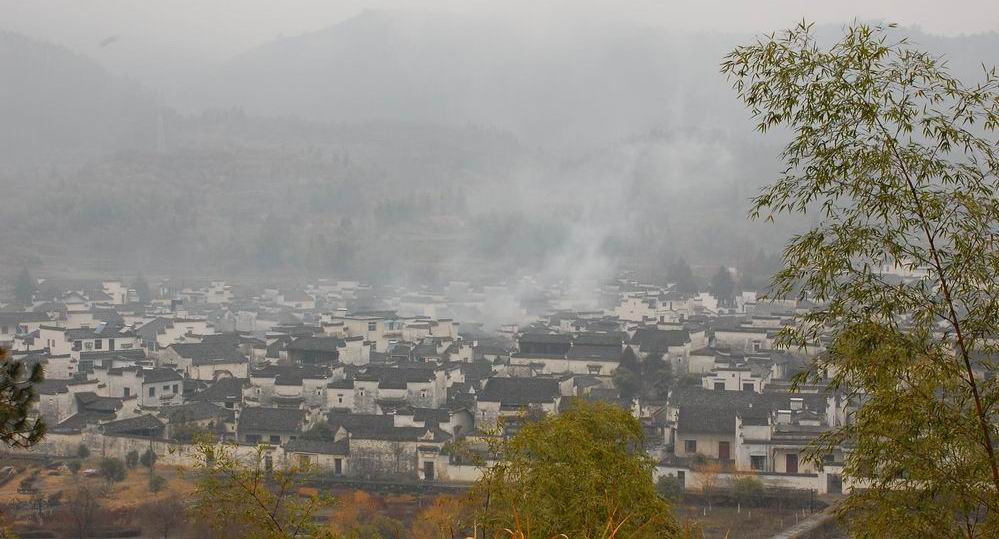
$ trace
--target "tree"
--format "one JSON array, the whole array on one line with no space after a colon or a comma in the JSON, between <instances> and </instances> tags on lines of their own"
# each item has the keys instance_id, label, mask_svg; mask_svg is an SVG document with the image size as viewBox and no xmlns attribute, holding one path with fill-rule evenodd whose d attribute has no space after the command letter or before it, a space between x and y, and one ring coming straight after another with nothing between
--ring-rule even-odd
<instances>
[{"instance_id":1,"label":"tree","mask_svg":"<svg viewBox=\"0 0 999 539\"><path fill-rule=\"evenodd\" d=\"M34 280L26 268L22 268L15 281L14 292L16 300L22 305L31 306L34 293L36 289L36 285Z\"/></svg>"},{"instance_id":2,"label":"tree","mask_svg":"<svg viewBox=\"0 0 999 539\"><path fill-rule=\"evenodd\" d=\"M831 47L819 47L805 22L796 28L732 51L721 66L764 131L787 125L792 139L783 151L784 173L753 200L751 217L771 219L782 213L820 212L821 220L811 229L792 238L784 253L784 267L774 277L772 296L808 298L822 306L779 333L777 345L797 349L826 335L832 344L797 380L828 383L852 396L863 395L864 404L849 423L820 438L808 451L812 459L848 441L856 446L847 456L843 477L864 483L840 507L859 536L999 536L999 466L995 453L999 377L994 376L995 335L999 333L999 251L995 245L999 211L995 133L999 124L999 79L994 69L985 71L983 81L969 86L947 74L945 63L894 37L892 27L854 25ZM884 268L901 275L890 279Z\"/></svg>"},{"instance_id":3,"label":"tree","mask_svg":"<svg viewBox=\"0 0 999 539\"><path fill-rule=\"evenodd\" d=\"M167 482L165 478L159 475L150 475L148 483L148 487L149 491L153 493L157 493L165 487Z\"/></svg>"},{"instance_id":4,"label":"tree","mask_svg":"<svg viewBox=\"0 0 999 539\"><path fill-rule=\"evenodd\" d=\"M266 449L258 446L246 459L238 457L236 445L201 442L196 447L196 469L199 473L191 511L220 536L233 536L232 526L240 526L238 536L253 538L333 537L328 530L323 528L314 521L315 513L333 504L331 499L317 494L301 498L297 489L310 470L306 467L291 466L284 468L275 467L268 472Z\"/></svg>"},{"instance_id":5,"label":"tree","mask_svg":"<svg viewBox=\"0 0 999 539\"><path fill-rule=\"evenodd\" d=\"M96 494L89 485L81 484L74 489L63 506L64 513L70 527L75 536L81 539L91 536L95 525L98 520L101 507Z\"/></svg>"},{"instance_id":6,"label":"tree","mask_svg":"<svg viewBox=\"0 0 999 539\"><path fill-rule=\"evenodd\" d=\"M148 283L141 273L140 273L133 282L131 288L134 289L138 298L138 302L142 304L146 304L152 301L152 294Z\"/></svg>"},{"instance_id":7,"label":"tree","mask_svg":"<svg viewBox=\"0 0 999 539\"><path fill-rule=\"evenodd\" d=\"M121 459L110 457L105 457L100 460L98 467L101 477L103 477L106 483L106 491L110 493L114 483L124 481L127 475L127 471L125 466Z\"/></svg>"},{"instance_id":8,"label":"tree","mask_svg":"<svg viewBox=\"0 0 999 539\"><path fill-rule=\"evenodd\" d=\"M628 411L607 403L576 400L565 413L524 425L512 439L493 439L493 451L498 463L484 471L474 490L475 498L483 502L476 519L488 531L523 528L530 531L531 537L551 537L562 534L572 537L599 537L607 529L619 528L619 537L673 537L678 531L668 502L658 496L652 479L653 461L642 452L644 437L641 425Z\"/></svg>"},{"instance_id":9,"label":"tree","mask_svg":"<svg viewBox=\"0 0 999 539\"><path fill-rule=\"evenodd\" d=\"M87 459L90 455L90 451L88 447L84 444L80 443L77 449L77 456L81 459Z\"/></svg>"},{"instance_id":10,"label":"tree","mask_svg":"<svg viewBox=\"0 0 999 539\"><path fill-rule=\"evenodd\" d=\"M76 477L82 467L80 460L73 460L68 462L67 466L72 476Z\"/></svg>"},{"instance_id":11,"label":"tree","mask_svg":"<svg viewBox=\"0 0 999 539\"><path fill-rule=\"evenodd\" d=\"M710 287L712 295L716 298L723 304L730 304L733 298L735 290L735 283L728 268L721 266L712 278Z\"/></svg>"},{"instance_id":12,"label":"tree","mask_svg":"<svg viewBox=\"0 0 999 539\"><path fill-rule=\"evenodd\" d=\"M678 477L674 475L661 475L656 483L656 489L659 495L668 500L673 501L682 499L685 491L685 487L682 480Z\"/></svg>"},{"instance_id":13,"label":"tree","mask_svg":"<svg viewBox=\"0 0 999 539\"><path fill-rule=\"evenodd\" d=\"M139 454L137 450L133 449L126 454L125 463L128 469L134 469L138 465L139 461Z\"/></svg>"},{"instance_id":14,"label":"tree","mask_svg":"<svg viewBox=\"0 0 999 539\"><path fill-rule=\"evenodd\" d=\"M37 399L36 386L44 379L43 366L38 362L29 369L24 362L12 359L4 348L0 348L0 443L10 447L30 447L39 441L44 435L46 431L45 423L40 419L31 417L33 404Z\"/></svg>"},{"instance_id":15,"label":"tree","mask_svg":"<svg viewBox=\"0 0 999 539\"><path fill-rule=\"evenodd\" d=\"M143 522L157 536L168 539L172 533L183 527L185 520L186 507L174 497L169 497L146 504L138 510Z\"/></svg>"},{"instance_id":16,"label":"tree","mask_svg":"<svg viewBox=\"0 0 999 539\"><path fill-rule=\"evenodd\" d=\"M140 457L139 460L140 464L148 469L150 476L153 475L155 463L157 459L157 456L150 446Z\"/></svg>"},{"instance_id":17,"label":"tree","mask_svg":"<svg viewBox=\"0 0 999 539\"><path fill-rule=\"evenodd\" d=\"M617 389L621 397L629 402L640 396L642 388L641 369L641 364L638 358L630 347L626 347L622 355L618 367L613 371L612 381Z\"/></svg>"},{"instance_id":18,"label":"tree","mask_svg":"<svg viewBox=\"0 0 999 539\"><path fill-rule=\"evenodd\" d=\"M709 510L712 508L712 497L718 487L719 475L722 470L722 465L716 462L707 461L693 466L693 471L697 473L697 482L701 489Z\"/></svg>"},{"instance_id":19,"label":"tree","mask_svg":"<svg viewBox=\"0 0 999 539\"><path fill-rule=\"evenodd\" d=\"M431 505L418 514L411 527L410 536L415 538L426 539L442 538L447 539L460 539L468 536L462 531L472 528L470 500L466 497L442 495L436 497Z\"/></svg>"},{"instance_id":20,"label":"tree","mask_svg":"<svg viewBox=\"0 0 999 539\"><path fill-rule=\"evenodd\" d=\"M749 506L758 504L763 497L764 490L764 486L761 480L757 477L753 475L744 475L733 480L732 492L733 498L742 506Z\"/></svg>"},{"instance_id":21,"label":"tree","mask_svg":"<svg viewBox=\"0 0 999 539\"><path fill-rule=\"evenodd\" d=\"M664 355L648 355L642 365L641 379L644 397L653 400L664 400L668 394L669 389L673 382L672 366Z\"/></svg>"},{"instance_id":22,"label":"tree","mask_svg":"<svg viewBox=\"0 0 999 539\"><path fill-rule=\"evenodd\" d=\"M668 280L674 284L674 289L683 294L696 294L699 290L691 268L684 258L680 257L675 260L670 266L668 273Z\"/></svg>"}]
</instances>

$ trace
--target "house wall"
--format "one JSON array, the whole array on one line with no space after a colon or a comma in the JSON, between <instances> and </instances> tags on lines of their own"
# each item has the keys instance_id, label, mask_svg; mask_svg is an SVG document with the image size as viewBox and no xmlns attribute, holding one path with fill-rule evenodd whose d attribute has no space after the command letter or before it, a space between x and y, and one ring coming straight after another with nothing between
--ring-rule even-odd
<instances>
[{"instance_id":1,"label":"house wall","mask_svg":"<svg viewBox=\"0 0 999 539\"><path fill-rule=\"evenodd\" d=\"M719 442L729 442L729 447L730 459L736 459L736 452L734 430L733 424L733 434L705 433L694 433L678 431L676 434L676 439L674 450L676 455L682 457L689 457L698 454L715 459L719 458L718 454ZM697 448L695 452L686 452L686 440L696 440Z\"/></svg>"},{"instance_id":2,"label":"house wall","mask_svg":"<svg viewBox=\"0 0 999 539\"><path fill-rule=\"evenodd\" d=\"M350 438L351 463L349 476L366 479L389 478L403 478L416 479L418 462L417 453L417 443L407 441L403 442Z\"/></svg>"},{"instance_id":3,"label":"house wall","mask_svg":"<svg viewBox=\"0 0 999 539\"><path fill-rule=\"evenodd\" d=\"M153 407L177 405L183 404L183 382L179 379L166 382L149 383L143 382L139 396L142 407ZM152 387L154 395L150 397L149 392Z\"/></svg>"}]
</instances>

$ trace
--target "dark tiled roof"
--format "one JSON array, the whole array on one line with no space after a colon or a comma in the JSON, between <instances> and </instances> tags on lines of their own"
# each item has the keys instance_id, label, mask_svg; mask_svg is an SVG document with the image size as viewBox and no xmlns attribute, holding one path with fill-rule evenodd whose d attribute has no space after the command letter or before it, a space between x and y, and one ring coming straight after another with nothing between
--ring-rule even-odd
<instances>
[{"instance_id":1,"label":"dark tiled roof","mask_svg":"<svg viewBox=\"0 0 999 539\"><path fill-rule=\"evenodd\" d=\"M294 432L298 432L302 429L305 418L305 411L299 409L260 407L249 407L242 410L239 418L238 427L240 431Z\"/></svg>"},{"instance_id":2,"label":"dark tiled roof","mask_svg":"<svg viewBox=\"0 0 999 539\"><path fill-rule=\"evenodd\" d=\"M178 381L183 380L183 377L175 370L167 368L154 368L140 371L144 383L156 383Z\"/></svg>"},{"instance_id":3,"label":"dark tiled roof","mask_svg":"<svg viewBox=\"0 0 999 539\"><path fill-rule=\"evenodd\" d=\"M574 344L567 354L567 359L584 360L617 361L621 360L622 350L619 345L615 347L607 346L578 344Z\"/></svg>"},{"instance_id":4,"label":"dark tiled roof","mask_svg":"<svg viewBox=\"0 0 999 539\"><path fill-rule=\"evenodd\" d=\"M218 379L206 389L197 392L191 396L191 400L207 402L238 402L242 400L243 392L243 388L249 384L248 380L227 377Z\"/></svg>"},{"instance_id":5,"label":"dark tiled roof","mask_svg":"<svg viewBox=\"0 0 999 539\"><path fill-rule=\"evenodd\" d=\"M518 338L519 342L524 343L553 344L569 344L572 339L572 334L555 334L533 333L525 333Z\"/></svg>"},{"instance_id":6,"label":"dark tiled roof","mask_svg":"<svg viewBox=\"0 0 999 539\"><path fill-rule=\"evenodd\" d=\"M123 400L119 398L98 396L93 392L80 392L75 394L78 411L85 411L103 413L114 413L121 409L123 405Z\"/></svg>"},{"instance_id":7,"label":"dark tiled roof","mask_svg":"<svg viewBox=\"0 0 999 539\"><path fill-rule=\"evenodd\" d=\"M191 359L194 365L208 365L216 363L246 363L247 359L236 347L207 343L183 343L181 344L174 344L170 346L176 353L182 357Z\"/></svg>"},{"instance_id":8,"label":"dark tiled roof","mask_svg":"<svg viewBox=\"0 0 999 539\"><path fill-rule=\"evenodd\" d=\"M643 328L644 329L638 329L630 341L631 344L637 344L643 353L663 353L667 352L669 347L675 347L682 346L690 342L689 334L687 330L663 330Z\"/></svg>"},{"instance_id":9,"label":"dark tiled roof","mask_svg":"<svg viewBox=\"0 0 999 539\"><path fill-rule=\"evenodd\" d=\"M87 425L94 425L99 424L101 420L106 420L110 417L105 414L86 412L81 412L71 416L49 429L50 432L63 433L72 433L79 432L84 429Z\"/></svg>"},{"instance_id":10,"label":"dark tiled roof","mask_svg":"<svg viewBox=\"0 0 999 539\"><path fill-rule=\"evenodd\" d=\"M287 345L287 350L292 351L315 352L337 352L342 340L337 337L299 337Z\"/></svg>"},{"instance_id":11,"label":"dark tiled roof","mask_svg":"<svg viewBox=\"0 0 999 539\"><path fill-rule=\"evenodd\" d=\"M189 421L198 421L208 419L220 418L224 421L230 422L234 420L234 411L220 407L208 402L193 402L181 405L165 407L161 409L159 415L165 418L172 423L181 423Z\"/></svg>"},{"instance_id":12,"label":"dark tiled roof","mask_svg":"<svg viewBox=\"0 0 999 539\"><path fill-rule=\"evenodd\" d=\"M679 409L677 431L683 433L701 433L734 434L736 411L730 408L711 408L692 406L684 406Z\"/></svg>"},{"instance_id":13,"label":"dark tiled roof","mask_svg":"<svg viewBox=\"0 0 999 539\"><path fill-rule=\"evenodd\" d=\"M8 326L11 331L14 326L25 323L50 322L49 317L43 312L0 312L0 326Z\"/></svg>"},{"instance_id":14,"label":"dark tiled roof","mask_svg":"<svg viewBox=\"0 0 999 539\"><path fill-rule=\"evenodd\" d=\"M504 378L496 377L489 379L479 397L479 401L492 402L499 402L503 405L516 406L552 402L559 394L558 382L554 379L538 378Z\"/></svg>"},{"instance_id":15,"label":"dark tiled roof","mask_svg":"<svg viewBox=\"0 0 999 539\"><path fill-rule=\"evenodd\" d=\"M319 454L334 455L349 455L349 439L347 438L337 441L332 440L308 439L300 437L289 442L285 447L286 452L293 452Z\"/></svg>"},{"instance_id":16,"label":"dark tiled roof","mask_svg":"<svg viewBox=\"0 0 999 539\"><path fill-rule=\"evenodd\" d=\"M105 433L109 434L120 433L131 433L157 431L162 430L164 424L157 418L149 414L109 422L101 425L101 430Z\"/></svg>"}]
</instances>

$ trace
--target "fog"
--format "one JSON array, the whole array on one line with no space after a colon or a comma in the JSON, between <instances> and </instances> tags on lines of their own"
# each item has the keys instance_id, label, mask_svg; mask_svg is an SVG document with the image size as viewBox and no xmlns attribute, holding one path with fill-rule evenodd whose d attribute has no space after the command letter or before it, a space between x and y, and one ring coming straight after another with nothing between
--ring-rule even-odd
<instances>
[{"instance_id":1,"label":"fog","mask_svg":"<svg viewBox=\"0 0 999 539\"><path fill-rule=\"evenodd\" d=\"M595 283L626 274L661 282L667 263L681 256L703 272L774 254L800 223L747 224L748 199L773 176L780 137L759 138L717 66L725 53L738 44L806 17L830 36L851 20L893 19L905 34L937 53L955 53L953 70L972 78L979 63L999 61L999 4L967 1L962 9L927 1L807 3L691 2L476 2L244 1L144 3L111 0L30 2L0 1L0 116L0 183L18 199L0 217L6 273L27 265L43 275L116 274L186 275L255 278L352 277L374 282L436 287L455 279L483 284L523 282L556 283L586 304Z\"/></svg>"}]
</instances>

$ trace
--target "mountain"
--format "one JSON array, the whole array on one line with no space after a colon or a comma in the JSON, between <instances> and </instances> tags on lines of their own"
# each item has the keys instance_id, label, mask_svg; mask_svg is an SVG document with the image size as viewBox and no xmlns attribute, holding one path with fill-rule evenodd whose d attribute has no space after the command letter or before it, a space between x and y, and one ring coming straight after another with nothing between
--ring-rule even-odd
<instances>
[{"instance_id":1,"label":"mountain","mask_svg":"<svg viewBox=\"0 0 999 539\"><path fill-rule=\"evenodd\" d=\"M25 165L58 162L76 162L108 152L126 148L154 147L156 134L156 110L150 98L136 85L115 78L95 62L60 47L8 32L0 32L0 119L0 166L7 169Z\"/></svg>"},{"instance_id":2,"label":"mountain","mask_svg":"<svg viewBox=\"0 0 999 539\"><path fill-rule=\"evenodd\" d=\"M712 35L689 40L650 28L605 24L591 26L533 27L468 16L422 14L402 11L370 11L327 29L277 41L249 51L222 65L203 86L201 105L212 107L241 106L249 114L280 115L345 122L386 120L458 124L470 123L493 126L511 131L528 142L553 147L601 144L652 129L680 125L698 125L724 113L745 117L731 96L716 67L725 47Z\"/></svg>"},{"instance_id":3,"label":"mountain","mask_svg":"<svg viewBox=\"0 0 999 539\"><path fill-rule=\"evenodd\" d=\"M655 129L708 128L745 132L752 128L743 109L717 68L726 51L752 40L751 34L683 33L652 27L603 21L550 23L512 22L465 15L438 15L400 11L369 11L327 29L275 41L235 57L221 66L210 79L198 84L199 107L240 106L249 113L348 122L385 120L461 124L470 122L507 129L529 143L552 148L590 148ZM943 38L908 29L903 33L934 52L949 53L956 74L972 77L979 62L999 63L999 36L992 34ZM820 36L841 36L841 26L828 25L816 29Z\"/></svg>"}]
</instances>

